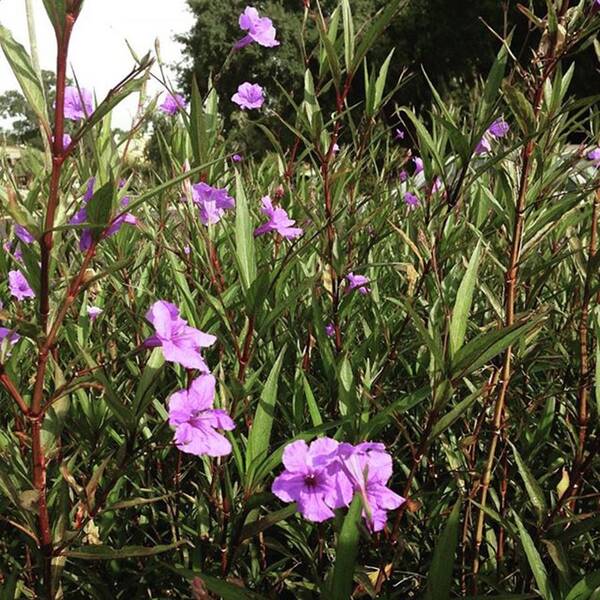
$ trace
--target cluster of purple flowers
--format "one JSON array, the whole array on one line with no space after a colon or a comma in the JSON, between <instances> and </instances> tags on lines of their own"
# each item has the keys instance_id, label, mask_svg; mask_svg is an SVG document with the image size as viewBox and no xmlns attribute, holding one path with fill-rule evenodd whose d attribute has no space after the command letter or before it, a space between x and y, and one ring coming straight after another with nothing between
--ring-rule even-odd
<instances>
[{"instance_id":1,"label":"cluster of purple flowers","mask_svg":"<svg viewBox=\"0 0 600 600\"><path fill-rule=\"evenodd\" d=\"M309 445L303 440L292 442L285 447L283 454L284 471L272 483L272 493L285 502L296 502L299 511L306 520L322 522L335 516L333 510L350 505L355 494L360 494L363 504L363 515L369 529L374 532L383 530L387 521L387 511L400 507L406 500L386 486L392 475L392 459L382 443L363 442L355 446L325 437L315 440Z\"/></svg>"},{"instance_id":2,"label":"cluster of purple flowers","mask_svg":"<svg viewBox=\"0 0 600 600\"><path fill-rule=\"evenodd\" d=\"M222 456L231 453L231 443L215 429L232 430L236 425L225 411L213 408L216 383L201 353L202 349L212 346L217 338L192 327L181 317L178 307L167 301L157 301L151 307L145 317L154 327L156 333L144 341L145 347L161 347L165 360L200 372L200 376L193 380L189 388L178 391L172 394L169 400L169 423L175 429L174 440L178 450L195 455Z\"/></svg>"},{"instance_id":3,"label":"cluster of purple flowers","mask_svg":"<svg viewBox=\"0 0 600 600\"><path fill-rule=\"evenodd\" d=\"M261 46L269 48L278 46L280 43L276 38L276 30L270 18L266 17L261 17L256 8L248 6L239 17L239 25L241 30L246 32L245 36L235 43L234 49L239 50L252 43L255 42ZM238 87L237 91L231 98L234 103L238 104L242 110L261 109L265 99L264 89L257 83L244 82Z\"/></svg>"},{"instance_id":4,"label":"cluster of purple flowers","mask_svg":"<svg viewBox=\"0 0 600 600\"><path fill-rule=\"evenodd\" d=\"M280 42L276 39L276 30L270 18L261 16L255 7L248 6L239 17L239 28L247 34L234 44L234 49L239 50L253 43L269 48L278 46ZM238 88L236 93L230 99L243 110L252 110L261 108L265 100L265 95L263 87L259 83L243 82ZM168 93L159 108L163 113L172 116L187 108L188 104L182 95L175 93Z\"/></svg>"}]
</instances>

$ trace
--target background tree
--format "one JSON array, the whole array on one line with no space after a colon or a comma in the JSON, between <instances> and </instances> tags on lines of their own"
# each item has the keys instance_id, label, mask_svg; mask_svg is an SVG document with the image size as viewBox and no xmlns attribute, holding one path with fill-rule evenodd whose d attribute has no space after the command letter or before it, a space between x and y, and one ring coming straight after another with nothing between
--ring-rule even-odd
<instances>
[{"instance_id":1,"label":"background tree","mask_svg":"<svg viewBox=\"0 0 600 600\"><path fill-rule=\"evenodd\" d=\"M431 91L421 69L425 71L444 98L452 97L463 104L470 102L469 86L488 72L500 46L499 36L503 37L513 30L513 50L526 61L539 40L538 33L518 9L516 0L412 0L404 5L390 26L371 51L372 64L381 64L391 49L395 48L394 58L390 67L390 79L397 79L406 66L415 76L397 92L395 100L398 104L410 104L417 107L428 106L431 100ZM282 43L275 53L253 44L235 53L223 65L223 57L229 54L233 42L243 36L237 25L237 18L249 1L243 0L216 3L211 0L189 0L190 7L197 20L190 32L179 37L187 64L178 71L181 88L189 92L191 76L195 74L201 91L206 91L210 74L215 77L217 89L222 99L221 107L229 125L233 114L240 115L229 99L242 81L259 81L268 88L269 107L293 121L294 116L282 108L288 105L283 90L298 98L302 91L305 65L317 43L318 35L311 18L306 24L306 44L302 42L304 4L303 0L265 0L253 3L261 13L272 18L277 29L277 37ZM589 48L577 56L579 67L575 76L573 90L580 96L594 93L594 79L588 76L597 69L593 49ZM350 0L355 22L360 24L387 4L387 0ZM321 9L327 18L337 3L330 0L321 0ZM545 8L545 0L530 0L529 5L540 14ZM356 89L355 97L362 97L362 90ZM316 10L314 0L309 3L312 10Z\"/></svg>"},{"instance_id":2,"label":"background tree","mask_svg":"<svg viewBox=\"0 0 600 600\"><path fill-rule=\"evenodd\" d=\"M10 144L25 144L42 148L42 144L37 119L35 114L20 91L8 90L0 95L0 118L8 120L9 124L8 128L0 130ZM53 105L55 98L55 76L52 71L42 70L42 78L49 109Z\"/></svg>"}]
</instances>

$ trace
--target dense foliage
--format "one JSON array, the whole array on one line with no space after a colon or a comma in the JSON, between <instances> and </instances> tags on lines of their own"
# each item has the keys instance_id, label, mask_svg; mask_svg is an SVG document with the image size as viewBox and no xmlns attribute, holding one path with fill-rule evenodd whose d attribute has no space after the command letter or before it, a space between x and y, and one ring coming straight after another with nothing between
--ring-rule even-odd
<instances>
[{"instance_id":1,"label":"dense foliage","mask_svg":"<svg viewBox=\"0 0 600 600\"><path fill-rule=\"evenodd\" d=\"M142 95L153 61L146 55L110 95L95 106L88 91L66 86L69 38L84 1L43 0L59 39L56 108L50 118L41 78L26 50L0 27L0 44L52 149L30 163L30 181L18 182L6 163L0 174L0 220L4 251L0 256L0 587L1 598L299 598L531 598L584 600L598 596L600 340L597 228L600 215L599 97L577 98L569 91L574 74L568 57L592 43L600 27L596 2L548 1L546 12L528 16L540 42L533 55L519 63L506 39L473 106L463 109L444 101L432 87L432 108L422 114L392 103L398 88L388 60L370 54L403 3L392 0L360 29L346 0L326 16L307 6L304 18L315 23L313 60L295 66L302 92L290 102L289 144L270 129L275 84L257 68L286 53L287 40L277 31L278 47L265 24L220 33L222 61L248 30L255 36L236 55L254 57L257 70L226 71L220 78L238 92L234 100L211 87L205 73L190 85L190 103L169 89L159 101ZM128 157L140 130L161 111L153 164L139 167ZM141 93L139 118L130 132L115 137L109 116L115 105L130 94ZM261 137L270 149L259 161L240 152L241 141ZM386 445L367 448L379 459L366 459L365 441ZM257 80L262 90L240 86ZM236 127L224 126L228 111Z\"/></svg>"},{"instance_id":2,"label":"dense foliage","mask_svg":"<svg viewBox=\"0 0 600 600\"><path fill-rule=\"evenodd\" d=\"M374 41L370 54L376 63L382 63L393 48L394 54L389 71L390 81L396 81L408 72L412 75L394 94L394 102L426 108L432 101L431 90L422 72L422 68L443 97L467 105L474 100L469 90L476 81L487 74L496 56L500 40L511 33L513 51L526 62L539 42L540 32L520 13L517 0L461 0L455 3L444 0L412 0L404 2L386 30ZM230 98L240 78L269 82L272 88L270 96L271 107L288 119L293 119L293 108L284 96L288 93L299 99L302 95L305 63L317 60L318 38L317 24L309 15L306 20L302 0L265 0L256 5L272 17L284 43L278 53L266 55L257 48L251 48L224 61L230 50L230 40L237 35L237 16L245 6L244 0L215 3L210 0L189 0L190 8L195 17L195 23L191 31L179 37L185 59L180 65L180 84L189 91L193 74L197 77L202 92L209 86L207 74L217 76L215 85L221 97ZM586 96L597 92L596 80L586 75L597 68L593 48L588 48L572 57L579 64L571 89L576 96ZM386 0L351 0L356 30L386 4ZM355 103L365 96L362 75L359 71L351 96ZM320 1L320 7L324 15L329 16L338 4L335 0ZM326 111L333 110L335 98L324 94L321 101ZM231 116L235 118L234 107L225 105L222 110L229 126ZM269 124L281 135L286 135L286 131L274 118ZM545 8L545 0L529 2L539 13ZM255 149L261 146L255 141Z\"/></svg>"}]
</instances>

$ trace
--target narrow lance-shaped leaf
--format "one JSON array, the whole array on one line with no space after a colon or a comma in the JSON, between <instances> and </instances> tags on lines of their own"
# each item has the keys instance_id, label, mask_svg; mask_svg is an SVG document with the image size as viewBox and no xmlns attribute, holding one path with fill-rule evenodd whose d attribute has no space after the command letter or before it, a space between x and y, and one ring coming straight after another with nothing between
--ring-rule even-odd
<instances>
[{"instance_id":1,"label":"narrow lance-shaped leaf","mask_svg":"<svg viewBox=\"0 0 600 600\"><path fill-rule=\"evenodd\" d=\"M481 244L478 243L469 261L467 269L458 289L451 320L449 336L450 354L452 358L456 353L463 345L467 328L468 318L470 313L477 276L481 253Z\"/></svg>"},{"instance_id":2,"label":"narrow lance-shaped leaf","mask_svg":"<svg viewBox=\"0 0 600 600\"><path fill-rule=\"evenodd\" d=\"M256 278L256 264L253 231L249 213L248 204L241 178L238 173L236 176L236 204L235 233L237 261L239 266L242 283L247 291Z\"/></svg>"},{"instance_id":3,"label":"narrow lance-shaped leaf","mask_svg":"<svg viewBox=\"0 0 600 600\"><path fill-rule=\"evenodd\" d=\"M14 39L10 31L6 28L0 25L0 45L13 72L29 105L38 118L42 129L48 138L50 134L50 128L44 94L39 78L33 66L29 55L23 46Z\"/></svg>"},{"instance_id":4,"label":"narrow lance-shaped leaf","mask_svg":"<svg viewBox=\"0 0 600 600\"><path fill-rule=\"evenodd\" d=\"M554 597L550 579L544 563L534 542L521 520L516 513L512 513L516 523L523 548L525 552L528 562L534 576L541 597L545 600L554 600Z\"/></svg>"},{"instance_id":5,"label":"narrow lance-shaped leaf","mask_svg":"<svg viewBox=\"0 0 600 600\"><path fill-rule=\"evenodd\" d=\"M597 591L600 587L600 571L596 571L588 574L582 579L570 590L565 599L566 600L587 600L591 597L593 593L597 594Z\"/></svg>"},{"instance_id":6,"label":"narrow lance-shaped leaf","mask_svg":"<svg viewBox=\"0 0 600 600\"><path fill-rule=\"evenodd\" d=\"M461 499L459 498L456 502L449 516L445 526L437 541L435 548L431 566L429 571L427 591L425 596L426 600L445 600L450 599L452 583L452 575L458 540L458 534L460 518Z\"/></svg>"},{"instance_id":7,"label":"narrow lance-shaped leaf","mask_svg":"<svg viewBox=\"0 0 600 600\"><path fill-rule=\"evenodd\" d=\"M515 446L509 442L512 448L516 463L527 492L539 519L540 519L547 513L548 507L542 490L539 484L522 458Z\"/></svg>"},{"instance_id":8,"label":"narrow lance-shaped leaf","mask_svg":"<svg viewBox=\"0 0 600 600\"><path fill-rule=\"evenodd\" d=\"M353 64L355 39L353 18L349 0L342 0L342 15L344 38L344 54L346 69L351 73Z\"/></svg>"},{"instance_id":9,"label":"narrow lance-shaped leaf","mask_svg":"<svg viewBox=\"0 0 600 600\"><path fill-rule=\"evenodd\" d=\"M452 378L459 378L464 376L486 364L490 360L505 350L523 336L539 326L544 316L538 315L526 321L522 320L510 326L484 333L478 336L459 350L453 359L452 372Z\"/></svg>"},{"instance_id":10,"label":"narrow lance-shaped leaf","mask_svg":"<svg viewBox=\"0 0 600 600\"><path fill-rule=\"evenodd\" d=\"M338 542L336 548L336 559L332 577L329 583L330 587L329 594L322 597L327 597L333 600L348 600L352 594L352 590L355 566L358 553L358 544L360 536L359 524L362 510L362 501L360 495L356 494L352 502L345 518L338 538Z\"/></svg>"},{"instance_id":11,"label":"narrow lance-shaped leaf","mask_svg":"<svg viewBox=\"0 0 600 600\"><path fill-rule=\"evenodd\" d=\"M286 348L284 347L280 352L278 357L273 366L262 391L249 434L246 455L246 463L247 473L256 466L256 464L265 458L269 448L272 428L277 397L279 376Z\"/></svg>"}]
</instances>

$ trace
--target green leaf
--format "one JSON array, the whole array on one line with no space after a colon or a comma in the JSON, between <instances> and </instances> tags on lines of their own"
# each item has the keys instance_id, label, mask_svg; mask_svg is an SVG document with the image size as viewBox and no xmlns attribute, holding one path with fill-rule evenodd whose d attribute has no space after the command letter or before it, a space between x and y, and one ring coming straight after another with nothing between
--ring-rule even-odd
<instances>
[{"instance_id":1,"label":"green leaf","mask_svg":"<svg viewBox=\"0 0 600 600\"><path fill-rule=\"evenodd\" d=\"M104 545L90 545L80 548L72 550L65 550L62 554L72 559L91 560L111 560L152 556L173 550L184 544L187 544L186 540L175 543L166 545L158 545L150 547L138 546L127 546L117 549L112 548Z\"/></svg>"},{"instance_id":2,"label":"green leaf","mask_svg":"<svg viewBox=\"0 0 600 600\"><path fill-rule=\"evenodd\" d=\"M152 401L153 397L152 393L155 381L158 375L161 371L165 363L164 356L161 348L154 348L147 363L137 387L134 403L134 412L138 418L142 416L147 405Z\"/></svg>"},{"instance_id":3,"label":"green leaf","mask_svg":"<svg viewBox=\"0 0 600 600\"><path fill-rule=\"evenodd\" d=\"M350 506L341 528L336 548L336 558L328 595L324 596L333 600L348 600L352 595L352 589L360 535L359 525L363 506L360 495L356 494Z\"/></svg>"},{"instance_id":4,"label":"green leaf","mask_svg":"<svg viewBox=\"0 0 600 600\"><path fill-rule=\"evenodd\" d=\"M380 69L378 76L375 82L374 91L373 102L368 114L373 117L379 109L382 102L390 64L395 50L393 47Z\"/></svg>"},{"instance_id":5,"label":"green leaf","mask_svg":"<svg viewBox=\"0 0 600 600\"><path fill-rule=\"evenodd\" d=\"M532 316L529 320L522 320L513 324L513 325L481 334L461 348L453 359L452 370L452 379L458 379L474 371L505 350L519 339L540 325L543 315Z\"/></svg>"},{"instance_id":6,"label":"green leaf","mask_svg":"<svg viewBox=\"0 0 600 600\"><path fill-rule=\"evenodd\" d=\"M224 600L266 600L265 597L243 588L226 582L215 577L210 576L198 571L192 571L187 569L177 568L165 564L164 566L172 570L182 576L191 581L197 578L201 580L205 585L209 592L215 594Z\"/></svg>"},{"instance_id":7,"label":"green leaf","mask_svg":"<svg viewBox=\"0 0 600 600\"><path fill-rule=\"evenodd\" d=\"M352 68L348 67L348 70L353 73L359 68L365 56L371 47L387 27L402 5L407 3L407 0L389 0L386 4L385 8L378 13L370 27L362 37L360 43L357 48L354 57Z\"/></svg>"},{"instance_id":8,"label":"green leaf","mask_svg":"<svg viewBox=\"0 0 600 600\"><path fill-rule=\"evenodd\" d=\"M587 600L600 586L600 571L596 571L588 574L582 579L570 590L565 599L566 600Z\"/></svg>"},{"instance_id":9,"label":"green leaf","mask_svg":"<svg viewBox=\"0 0 600 600\"><path fill-rule=\"evenodd\" d=\"M115 193L114 181L109 181L95 192L87 205L87 220L94 232L96 238L108 224L111 216L113 201Z\"/></svg>"},{"instance_id":10,"label":"green leaf","mask_svg":"<svg viewBox=\"0 0 600 600\"><path fill-rule=\"evenodd\" d=\"M189 130L191 143L195 161L194 166L200 165L206 161L208 150L208 145L206 123L202 99L195 75L192 79L192 87Z\"/></svg>"},{"instance_id":11,"label":"green leaf","mask_svg":"<svg viewBox=\"0 0 600 600\"><path fill-rule=\"evenodd\" d=\"M50 129L44 93L40 80L33 66L29 55L23 46L14 39L10 31L0 24L0 45L13 72L29 105L39 119L41 127L47 137L50 137Z\"/></svg>"},{"instance_id":12,"label":"green leaf","mask_svg":"<svg viewBox=\"0 0 600 600\"><path fill-rule=\"evenodd\" d=\"M285 345L281 351L270 372L260 397L256 410L248 438L246 454L246 464L247 474L250 474L255 468L266 456L269 448L277 396L279 376L286 349Z\"/></svg>"},{"instance_id":13,"label":"green leaf","mask_svg":"<svg viewBox=\"0 0 600 600\"><path fill-rule=\"evenodd\" d=\"M525 486L526 490L539 519L540 520L547 514L548 508L543 492L539 484L523 460L520 454L514 445L509 442L513 450L518 469Z\"/></svg>"},{"instance_id":14,"label":"green leaf","mask_svg":"<svg viewBox=\"0 0 600 600\"><path fill-rule=\"evenodd\" d=\"M467 269L458 289L450 324L449 337L450 354L452 358L463 345L467 328L468 318L470 313L478 271L481 254L481 244L479 241L468 263Z\"/></svg>"},{"instance_id":15,"label":"green leaf","mask_svg":"<svg viewBox=\"0 0 600 600\"><path fill-rule=\"evenodd\" d=\"M537 584L539 593L544 600L553 600L554 598L550 579L547 570L534 542L516 512L512 512L516 523L523 548L525 552L528 562Z\"/></svg>"},{"instance_id":16,"label":"green leaf","mask_svg":"<svg viewBox=\"0 0 600 600\"><path fill-rule=\"evenodd\" d=\"M486 126L489 119L490 113L499 95L499 91L505 74L507 62L508 54L507 44L510 44L510 37L502 46L490 70L484 89L480 115L481 125L482 128Z\"/></svg>"},{"instance_id":17,"label":"green leaf","mask_svg":"<svg viewBox=\"0 0 600 600\"><path fill-rule=\"evenodd\" d=\"M536 126L536 120L532 105L521 91L511 85L504 86L504 95L513 114L523 133L526 135L532 134L535 130Z\"/></svg>"},{"instance_id":18,"label":"green leaf","mask_svg":"<svg viewBox=\"0 0 600 600\"><path fill-rule=\"evenodd\" d=\"M456 502L449 516L445 526L437 541L435 548L431 566L429 571L427 589L425 596L426 600L446 600L450 598L452 582L452 576L458 540L458 534L460 518L461 500L460 497Z\"/></svg>"},{"instance_id":19,"label":"green leaf","mask_svg":"<svg viewBox=\"0 0 600 600\"><path fill-rule=\"evenodd\" d=\"M319 12L317 25L320 38L324 48L328 64L333 78L334 84L338 89L341 79L341 69L338 57L334 45L335 40L331 39L330 34L327 30L326 23L319 6L318 5Z\"/></svg>"},{"instance_id":20,"label":"green leaf","mask_svg":"<svg viewBox=\"0 0 600 600\"><path fill-rule=\"evenodd\" d=\"M269 513L264 517L258 520L247 523L243 526L240 536L240 541L252 538L270 527L294 514L297 510L296 502L279 510Z\"/></svg>"},{"instance_id":21,"label":"green leaf","mask_svg":"<svg viewBox=\"0 0 600 600\"><path fill-rule=\"evenodd\" d=\"M354 381L354 377L351 363L345 355L340 365L339 376L338 397L340 414L344 417L347 416L352 417L356 415L358 410L356 394L356 387Z\"/></svg>"},{"instance_id":22,"label":"green leaf","mask_svg":"<svg viewBox=\"0 0 600 600\"><path fill-rule=\"evenodd\" d=\"M344 56L347 72L353 72L353 65L355 37L353 19L349 0L342 0L341 6L342 8L342 16L344 39Z\"/></svg>"},{"instance_id":23,"label":"green leaf","mask_svg":"<svg viewBox=\"0 0 600 600\"><path fill-rule=\"evenodd\" d=\"M42 0L47 13L48 17L51 22L53 27L56 32L60 33L65 29L66 7L65 0Z\"/></svg>"},{"instance_id":24,"label":"green leaf","mask_svg":"<svg viewBox=\"0 0 600 600\"><path fill-rule=\"evenodd\" d=\"M247 201L242 181L240 175L236 173L236 192L235 229L236 251L237 260L244 289L248 290L256 278L257 273L253 232Z\"/></svg>"},{"instance_id":25,"label":"green leaf","mask_svg":"<svg viewBox=\"0 0 600 600\"><path fill-rule=\"evenodd\" d=\"M455 423L470 407L480 396L483 390L476 390L476 391L460 402L437 422L432 429L429 439L431 441L441 434Z\"/></svg>"}]
</instances>

